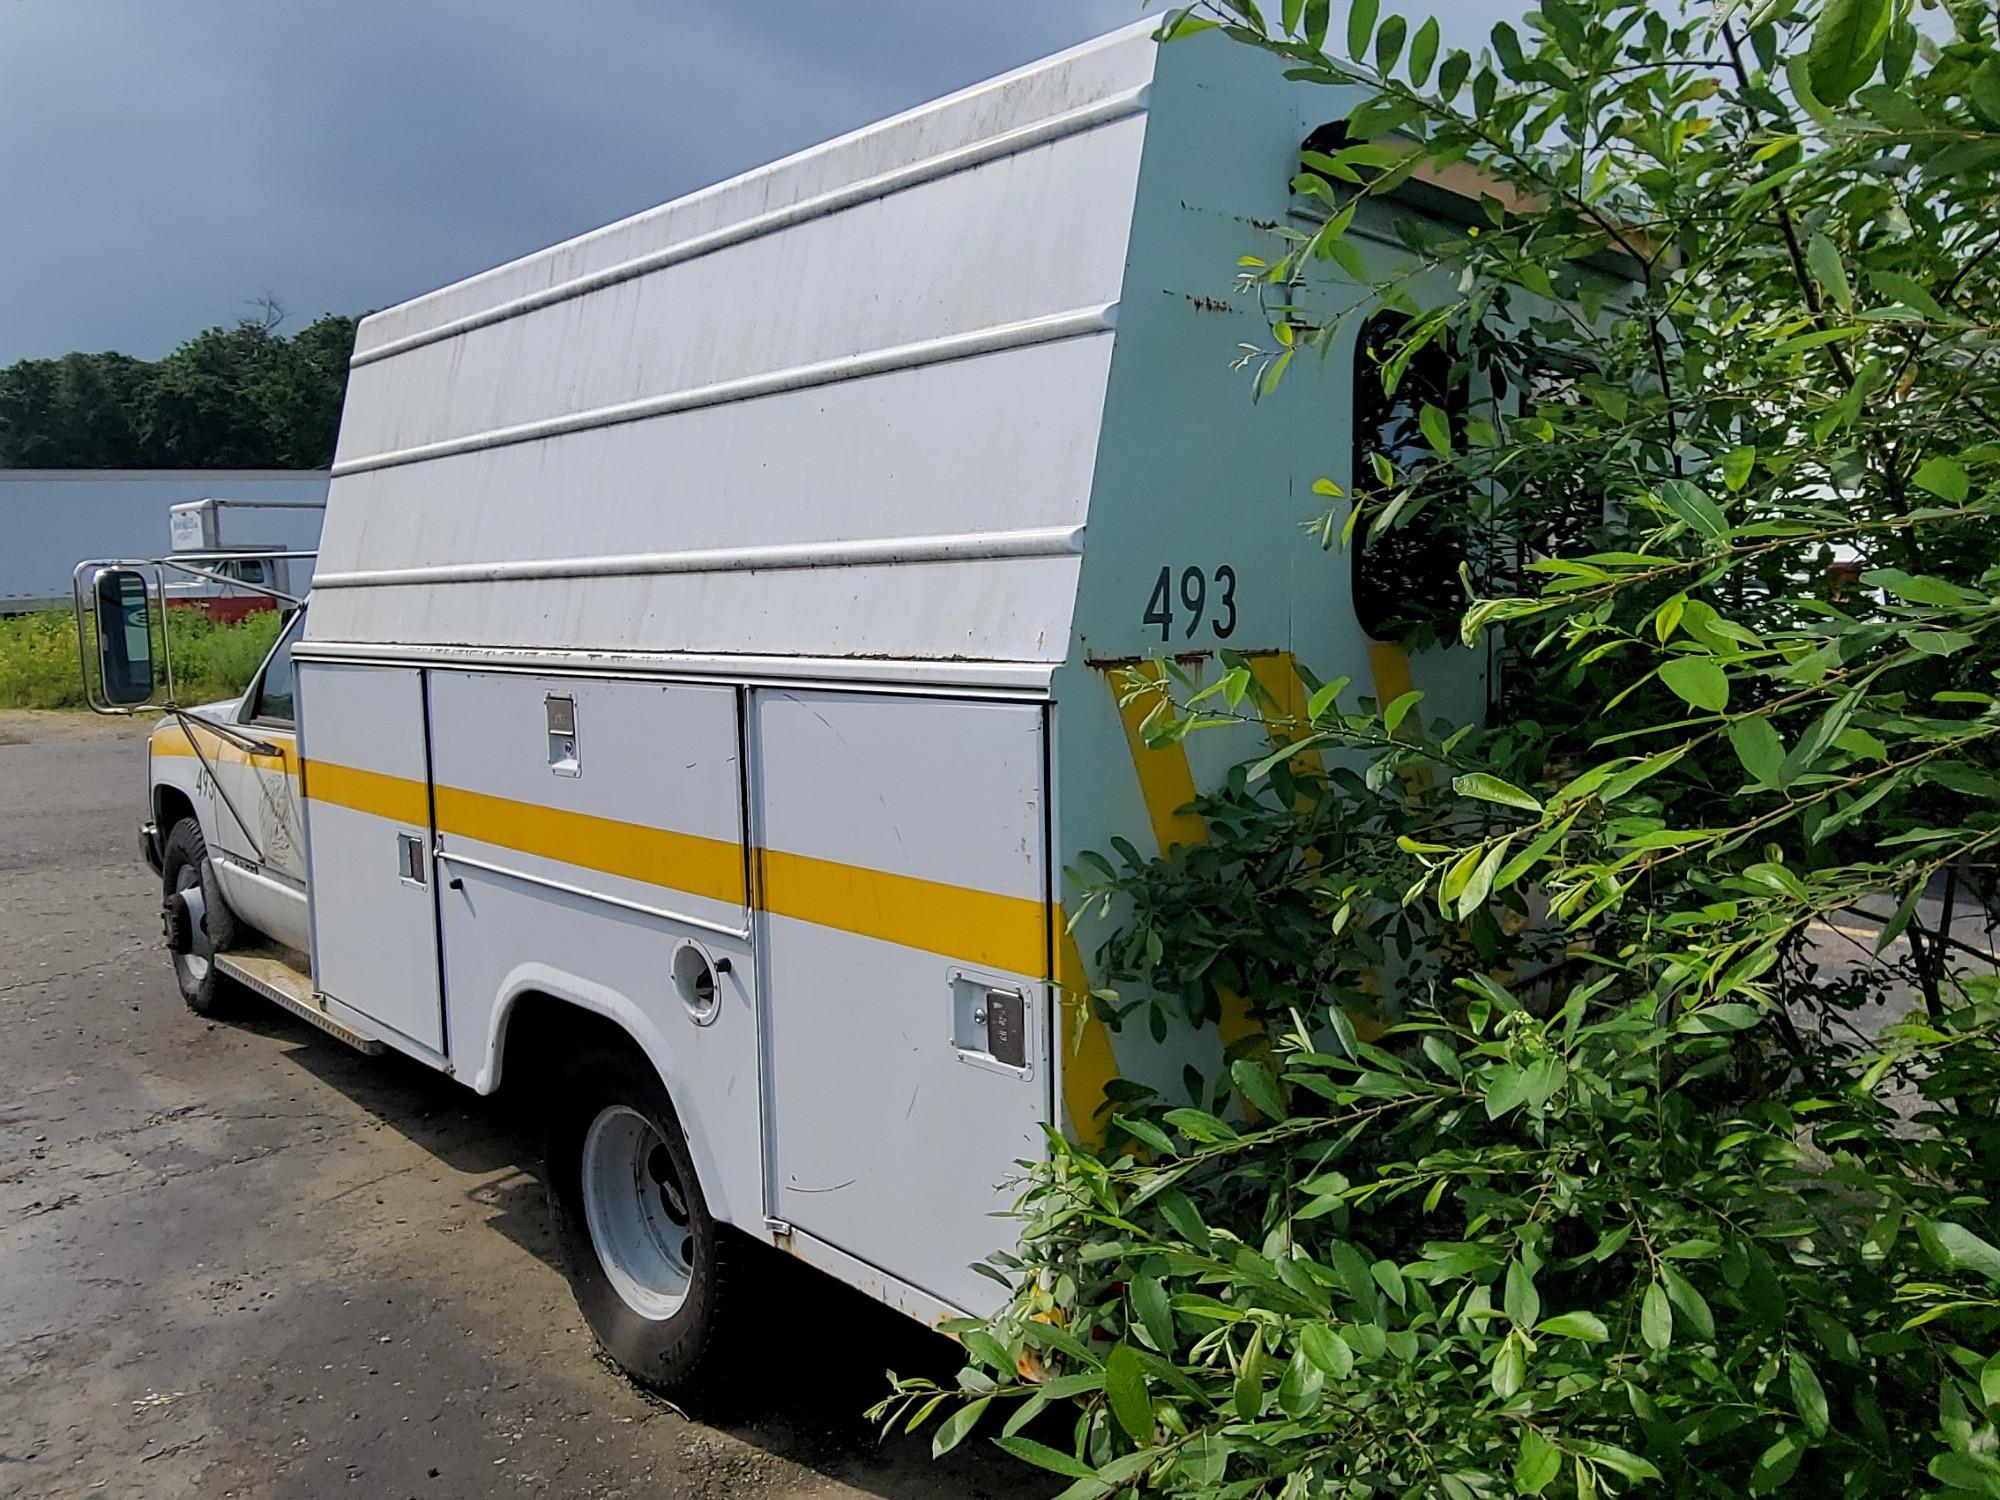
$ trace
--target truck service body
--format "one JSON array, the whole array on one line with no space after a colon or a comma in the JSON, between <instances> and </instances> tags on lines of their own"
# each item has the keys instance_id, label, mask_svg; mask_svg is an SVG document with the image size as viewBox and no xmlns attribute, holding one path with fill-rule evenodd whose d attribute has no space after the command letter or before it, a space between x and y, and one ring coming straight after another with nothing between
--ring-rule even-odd
<instances>
[{"instance_id":1,"label":"truck service body","mask_svg":"<svg viewBox=\"0 0 2000 1500\"><path fill-rule=\"evenodd\" d=\"M1118 837L1149 853L1205 838L1187 803L1265 741L1255 725L1148 750L1124 674L1171 655L1200 675L1237 650L1281 708L1300 704L1295 657L1386 703L1421 678L1435 708L1477 706L1485 668L1467 651L1411 660L1357 619L1345 560L1324 558L1300 530L1326 508L1315 479L1352 480L1356 360L1304 361L1254 409L1236 357L1267 334L1253 297L1227 295L1233 266L1303 203L1288 187L1328 101L1248 50L1207 36L1156 46L1148 24L1108 37L364 320L356 347L311 599L244 698L165 721L151 740L152 849L167 865L168 918L190 1003L208 1004L218 969L363 1047L401 1050L485 1093L529 1074L586 1114L552 1132L551 1182L585 1313L614 1356L641 1378L682 1389L700 1376L713 1263L738 1237L772 1243L926 1321L992 1310L1005 1293L972 1265L1011 1242L1009 1183L1053 1128L1096 1140L1108 1081L1121 1073L1177 1090L1186 1063L1212 1075L1258 1021L1231 995L1218 1031L1115 1036L1093 1013L1063 870ZM1365 253L1395 265L1397 205L1364 206ZM1333 311L1362 295L1332 273L1316 294Z\"/></svg>"}]
</instances>

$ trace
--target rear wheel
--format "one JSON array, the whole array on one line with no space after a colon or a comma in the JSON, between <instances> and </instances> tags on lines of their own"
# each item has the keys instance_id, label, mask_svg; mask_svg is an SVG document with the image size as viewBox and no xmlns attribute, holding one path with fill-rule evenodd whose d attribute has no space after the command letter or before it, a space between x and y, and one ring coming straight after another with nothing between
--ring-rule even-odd
<instances>
[{"instance_id":1,"label":"rear wheel","mask_svg":"<svg viewBox=\"0 0 2000 1500\"><path fill-rule=\"evenodd\" d=\"M237 938L237 924L222 895L197 821L186 817L173 826L162 849L163 916L167 940L182 998L191 1010L203 1016L214 1016L225 1010L228 994L213 962L215 954L232 946Z\"/></svg>"},{"instance_id":2,"label":"rear wheel","mask_svg":"<svg viewBox=\"0 0 2000 1500\"><path fill-rule=\"evenodd\" d=\"M710 1217L682 1131L656 1074L639 1056L605 1049L580 1057L553 1089L547 1141L547 1182L569 1276L580 1309L604 1352L637 1382L691 1404L726 1403L745 1340L747 1311L736 1282L753 1247Z\"/></svg>"}]
</instances>

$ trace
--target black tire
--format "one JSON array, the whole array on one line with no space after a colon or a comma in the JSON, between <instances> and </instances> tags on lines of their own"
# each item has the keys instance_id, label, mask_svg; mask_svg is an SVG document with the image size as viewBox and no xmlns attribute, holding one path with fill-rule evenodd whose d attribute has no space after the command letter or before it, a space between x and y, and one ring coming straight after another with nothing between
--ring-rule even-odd
<instances>
[{"instance_id":1,"label":"black tire","mask_svg":"<svg viewBox=\"0 0 2000 1500\"><path fill-rule=\"evenodd\" d=\"M566 1270L581 1313L606 1356L640 1385L713 1413L734 1409L751 1334L750 1299L743 1288L757 1247L712 1218L702 1195L690 1153L666 1092L652 1067L637 1052L594 1047L571 1061L553 1081L547 1114L546 1181ZM640 1185L640 1195L657 1184L667 1224L680 1231L687 1273L686 1291L673 1312L644 1311L616 1285L593 1234L585 1193L586 1145L600 1119L615 1130L627 1112L641 1117L657 1136L646 1170L653 1183ZM604 1162L608 1149L599 1145L594 1161Z\"/></svg>"},{"instance_id":2,"label":"black tire","mask_svg":"<svg viewBox=\"0 0 2000 1500\"><path fill-rule=\"evenodd\" d=\"M172 953L173 967L183 1000L194 1013L210 1018L225 1014L234 995L213 964L213 954L230 949L239 939L239 925L223 897L197 821L186 817L173 826L162 849L163 902L170 902L187 884L198 884L205 913L200 928L191 934L190 951Z\"/></svg>"}]
</instances>

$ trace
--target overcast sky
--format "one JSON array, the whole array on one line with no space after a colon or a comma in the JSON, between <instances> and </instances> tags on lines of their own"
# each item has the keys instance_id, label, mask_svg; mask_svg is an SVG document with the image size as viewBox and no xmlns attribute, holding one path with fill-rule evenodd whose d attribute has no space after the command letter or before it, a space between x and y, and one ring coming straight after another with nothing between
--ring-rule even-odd
<instances>
[{"instance_id":1,"label":"overcast sky","mask_svg":"<svg viewBox=\"0 0 2000 1500\"><path fill-rule=\"evenodd\" d=\"M0 0L0 360L111 348L152 359L203 327L233 321L267 290L289 309L288 332L324 311L356 312L387 305L660 202L1141 17L1137 0L300 0ZM1480 0L1448 0L1439 8L1473 16L1492 9Z\"/></svg>"}]
</instances>

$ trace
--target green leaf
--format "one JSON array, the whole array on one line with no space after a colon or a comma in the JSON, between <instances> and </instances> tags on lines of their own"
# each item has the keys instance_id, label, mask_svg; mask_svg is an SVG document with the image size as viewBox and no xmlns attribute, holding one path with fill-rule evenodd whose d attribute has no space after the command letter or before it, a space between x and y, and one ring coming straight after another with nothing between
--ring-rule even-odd
<instances>
[{"instance_id":1,"label":"green leaf","mask_svg":"<svg viewBox=\"0 0 2000 1500\"><path fill-rule=\"evenodd\" d=\"M2000 1462L1984 1454L1961 1451L1951 1451L1937 1454L1929 1461L1928 1470L1932 1477L1960 1492L1991 1497L2000 1495Z\"/></svg>"},{"instance_id":2,"label":"green leaf","mask_svg":"<svg viewBox=\"0 0 2000 1500\"><path fill-rule=\"evenodd\" d=\"M1508 1317L1518 1328L1532 1329L1539 1319L1540 1297L1534 1285L1533 1277L1520 1258L1516 1257L1509 1262L1505 1280L1503 1307Z\"/></svg>"},{"instance_id":3,"label":"green leaf","mask_svg":"<svg viewBox=\"0 0 2000 1500\"><path fill-rule=\"evenodd\" d=\"M1384 733L1393 738L1407 714L1425 697L1421 689L1413 689L1398 696L1383 712Z\"/></svg>"},{"instance_id":4,"label":"green leaf","mask_svg":"<svg viewBox=\"0 0 2000 1500\"><path fill-rule=\"evenodd\" d=\"M1232 1079L1245 1100L1268 1120L1284 1119L1288 1112L1285 1100L1269 1068L1256 1058L1240 1058L1231 1064L1230 1070Z\"/></svg>"},{"instance_id":5,"label":"green leaf","mask_svg":"<svg viewBox=\"0 0 2000 1500\"><path fill-rule=\"evenodd\" d=\"M1951 1261L1954 1268L1975 1271L1991 1281L2000 1282L2000 1250L1962 1225L1949 1221L1938 1221L1933 1226L1937 1241Z\"/></svg>"},{"instance_id":6,"label":"green leaf","mask_svg":"<svg viewBox=\"0 0 2000 1500\"><path fill-rule=\"evenodd\" d=\"M1469 54L1462 49L1452 49L1439 69L1437 85L1438 96L1448 102L1458 94L1470 72L1472 60Z\"/></svg>"},{"instance_id":7,"label":"green leaf","mask_svg":"<svg viewBox=\"0 0 2000 1500\"><path fill-rule=\"evenodd\" d=\"M1970 484L1968 472L1963 464L1953 457L1933 456L1922 463L1912 477L1912 483L1954 504L1964 503L1969 494Z\"/></svg>"},{"instance_id":8,"label":"green leaf","mask_svg":"<svg viewBox=\"0 0 2000 1500\"><path fill-rule=\"evenodd\" d=\"M1806 253L1807 266L1815 281L1845 311L1852 311L1853 293L1847 277L1839 250L1827 235L1816 231L1809 241Z\"/></svg>"},{"instance_id":9,"label":"green leaf","mask_svg":"<svg viewBox=\"0 0 2000 1500\"><path fill-rule=\"evenodd\" d=\"M1366 56L1372 39L1379 10L1379 0L1354 0L1349 12L1347 27L1347 44L1350 57L1359 62Z\"/></svg>"},{"instance_id":10,"label":"green leaf","mask_svg":"<svg viewBox=\"0 0 2000 1500\"><path fill-rule=\"evenodd\" d=\"M1168 1111L1162 1116L1163 1121L1198 1143L1207 1144L1236 1139L1239 1133L1218 1117L1208 1112L1188 1107L1183 1107Z\"/></svg>"},{"instance_id":11,"label":"green leaf","mask_svg":"<svg viewBox=\"0 0 2000 1500\"><path fill-rule=\"evenodd\" d=\"M1290 1360L1279 1385L1277 1398L1280 1409L1293 1418L1300 1418L1311 1412L1320 1402L1326 1378L1325 1373L1300 1350Z\"/></svg>"},{"instance_id":12,"label":"green leaf","mask_svg":"<svg viewBox=\"0 0 2000 1500\"><path fill-rule=\"evenodd\" d=\"M1657 1467L1647 1460L1620 1447L1606 1442L1577 1439L1570 1444L1575 1453L1613 1470L1626 1478L1636 1481L1657 1480L1662 1477Z\"/></svg>"},{"instance_id":13,"label":"green leaf","mask_svg":"<svg viewBox=\"0 0 2000 1500\"><path fill-rule=\"evenodd\" d=\"M1722 538L1730 529L1723 512L1700 488L1686 480L1671 479L1661 482L1657 496L1669 511L1697 531L1712 539Z\"/></svg>"},{"instance_id":14,"label":"green leaf","mask_svg":"<svg viewBox=\"0 0 2000 1500\"><path fill-rule=\"evenodd\" d=\"M1437 20L1434 16L1425 20L1416 32L1411 44L1408 61L1408 74L1413 85L1421 88L1427 80L1438 53L1440 32Z\"/></svg>"},{"instance_id":15,"label":"green leaf","mask_svg":"<svg viewBox=\"0 0 2000 1500\"><path fill-rule=\"evenodd\" d=\"M1508 1064L1488 1072L1485 1076L1485 1109L1490 1120L1497 1120L1522 1104L1528 1097L1530 1082L1527 1070L1512 1064Z\"/></svg>"},{"instance_id":16,"label":"green leaf","mask_svg":"<svg viewBox=\"0 0 2000 1500\"><path fill-rule=\"evenodd\" d=\"M1989 55L1973 70L1968 91L1968 101L1989 130L2000 124L2000 67L1996 67L1995 59Z\"/></svg>"},{"instance_id":17,"label":"green leaf","mask_svg":"<svg viewBox=\"0 0 2000 1500\"><path fill-rule=\"evenodd\" d=\"M1912 575L1900 569L1885 568L1871 570L1861 575L1861 583L1882 589L1907 603L1947 608L1967 606L1981 602L1979 596L1941 579L1927 575Z\"/></svg>"},{"instance_id":18,"label":"green leaf","mask_svg":"<svg viewBox=\"0 0 2000 1500\"><path fill-rule=\"evenodd\" d=\"M1697 708L1721 713L1727 708L1730 692L1728 678L1721 665L1709 656L1681 655L1668 660L1660 669L1660 678L1665 685L1684 701Z\"/></svg>"},{"instance_id":19,"label":"green leaf","mask_svg":"<svg viewBox=\"0 0 2000 1500\"><path fill-rule=\"evenodd\" d=\"M1543 810L1542 804L1529 793L1496 776L1482 772L1474 772L1454 777L1453 789L1461 795L1496 803L1539 814Z\"/></svg>"},{"instance_id":20,"label":"green leaf","mask_svg":"<svg viewBox=\"0 0 2000 1500\"><path fill-rule=\"evenodd\" d=\"M1133 1277L1130 1286L1131 1300L1142 1326L1156 1349L1169 1357L1176 1351L1175 1325L1168 1296L1159 1280L1151 1276L1140 1274Z\"/></svg>"},{"instance_id":21,"label":"green leaf","mask_svg":"<svg viewBox=\"0 0 2000 1500\"><path fill-rule=\"evenodd\" d=\"M994 1440L997 1446L1018 1460L1054 1473L1081 1480L1096 1480L1097 1471L1080 1460L1042 1443L1018 1436L1007 1436Z\"/></svg>"},{"instance_id":22,"label":"green leaf","mask_svg":"<svg viewBox=\"0 0 2000 1500\"><path fill-rule=\"evenodd\" d=\"M1795 1351L1789 1356L1788 1369L1790 1390L1795 1408L1808 1432L1816 1438L1825 1436L1829 1427L1829 1414L1826 1394L1811 1365L1802 1355Z\"/></svg>"},{"instance_id":23,"label":"green leaf","mask_svg":"<svg viewBox=\"0 0 2000 1500\"><path fill-rule=\"evenodd\" d=\"M1254 1333L1241 1363L1232 1396L1232 1403L1239 1418L1245 1421L1254 1421L1261 1413L1264 1396L1262 1380L1263 1364L1261 1333Z\"/></svg>"},{"instance_id":24,"label":"green leaf","mask_svg":"<svg viewBox=\"0 0 2000 1500\"><path fill-rule=\"evenodd\" d=\"M1752 446L1737 446L1724 455L1721 466L1725 487L1732 493L1740 491L1748 480L1754 468L1758 450Z\"/></svg>"},{"instance_id":25,"label":"green leaf","mask_svg":"<svg viewBox=\"0 0 2000 1500\"><path fill-rule=\"evenodd\" d=\"M1385 75L1391 73L1400 57L1406 34L1406 21L1399 15L1391 14L1381 22L1374 41L1375 64L1377 71Z\"/></svg>"},{"instance_id":26,"label":"green leaf","mask_svg":"<svg viewBox=\"0 0 2000 1500\"><path fill-rule=\"evenodd\" d=\"M1510 1399L1519 1391L1525 1380L1526 1368L1526 1354L1525 1347L1518 1332L1510 1332L1502 1341L1496 1354L1490 1373L1490 1384L1495 1394L1503 1401Z\"/></svg>"},{"instance_id":27,"label":"green leaf","mask_svg":"<svg viewBox=\"0 0 2000 1500\"><path fill-rule=\"evenodd\" d=\"M1149 1446L1155 1437L1152 1401L1139 1355L1131 1345L1121 1342L1114 1346L1104 1363L1104 1386L1113 1417L1127 1436L1142 1447Z\"/></svg>"},{"instance_id":28,"label":"green leaf","mask_svg":"<svg viewBox=\"0 0 2000 1500\"><path fill-rule=\"evenodd\" d=\"M1814 95L1825 105L1839 105L1869 80L1881 58L1887 38L1891 14L1890 0L1829 0L1818 19L1807 55L1807 67Z\"/></svg>"},{"instance_id":29,"label":"green leaf","mask_svg":"<svg viewBox=\"0 0 2000 1500\"><path fill-rule=\"evenodd\" d=\"M1327 1324L1316 1323L1305 1326L1300 1336L1300 1347L1305 1356L1329 1376L1337 1380L1345 1379L1353 1371L1354 1355L1352 1347Z\"/></svg>"},{"instance_id":30,"label":"green leaf","mask_svg":"<svg viewBox=\"0 0 2000 1500\"><path fill-rule=\"evenodd\" d=\"M1168 1188L1157 1194L1154 1200L1161 1214L1176 1233L1198 1250L1205 1252L1210 1248L1211 1240L1207 1227L1190 1199L1177 1188Z\"/></svg>"},{"instance_id":31,"label":"green leaf","mask_svg":"<svg viewBox=\"0 0 2000 1500\"><path fill-rule=\"evenodd\" d=\"M1774 789L1779 786L1779 773L1785 758L1785 746L1776 729L1766 717L1754 717L1732 720L1726 731L1729 742L1744 770L1760 785Z\"/></svg>"},{"instance_id":32,"label":"green leaf","mask_svg":"<svg viewBox=\"0 0 2000 1500\"><path fill-rule=\"evenodd\" d=\"M941 1456L956 1447L972 1430L992 1400L989 1395L973 1401L953 1413L940 1427L934 1437L932 1448L933 1457Z\"/></svg>"},{"instance_id":33,"label":"green leaf","mask_svg":"<svg viewBox=\"0 0 2000 1500\"><path fill-rule=\"evenodd\" d=\"M1878 293L1910 307L1930 318L1941 320L1948 317L1947 312L1924 286L1913 278L1898 272L1886 271L1869 271L1868 282Z\"/></svg>"},{"instance_id":34,"label":"green leaf","mask_svg":"<svg viewBox=\"0 0 2000 1500\"><path fill-rule=\"evenodd\" d=\"M1715 1332L1713 1313L1707 1302L1688 1279L1670 1265L1662 1265L1660 1269L1662 1278L1675 1311L1701 1341L1713 1339ZM1688 1241L1678 1248L1685 1250Z\"/></svg>"},{"instance_id":35,"label":"green leaf","mask_svg":"<svg viewBox=\"0 0 2000 1500\"><path fill-rule=\"evenodd\" d=\"M1609 1339L1608 1329L1602 1319L1594 1313L1577 1311L1557 1315L1538 1324L1535 1330L1538 1334L1570 1338L1586 1342L1600 1342Z\"/></svg>"},{"instance_id":36,"label":"green leaf","mask_svg":"<svg viewBox=\"0 0 2000 1500\"><path fill-rule=\"evenodd\" d=\"M1642 1298L1640 1321L1641 1334L1648 1346L1660 1353L1670 1349L1673 1332L1673 1315L1670 1301L1662 1284L1657 1281L1649 1284Z\"/></svg>"},{"instance_id":37,"label":"green leaf","mask_svg":"<svg viewBox=\"0 0 2000 1500\"><path fill-rule=\"evenodd\" d=\"M1707 1004L1688 1011L1677 1025L1676 1031L1696 1035L1727 1033L1743 1030L1759 1023L1765 1014L1755 1006L1740 1003L1720 1002Z\"/></svg>"},{"instance_id":38,"label":"green leaf","mask_svg":"<svg viewBox=\"0 0 2000 1500\"><path fill-rule=\"evenodd\" d=\"M1520 1495L1535 1495L1541 1493L1560 1473L1563 1456L1562 1451L1535 1428L1524 1425L1512 1475L1515 1492Z\"/></svg>"},{"instance_id":39,"label":"green leaf","mask_svg":"<svg viewBox=\"0 0 2000 1500\"><path fill-rule=\"evenodd\" d=\"M1749 1477L1749 1491L1753 1496L1774 1493L1788 1482L1796 1471L1806 1447L1798 1435L1789 1433L1765 1449L1756 1462Z\"/></svg>"},{"instance_id":40,"label":"green leaf","mask_svg":"<svg viewBox=\"0 0 2000 1500\"><path fill-rule=\"evenodd\" d=\"M1423 436L1433 452L1442 457L1448 457L1453 450L1448 416L1441 408L1425 402L1420 409L1419 423Z\"/></svg>"}]
</instances>

